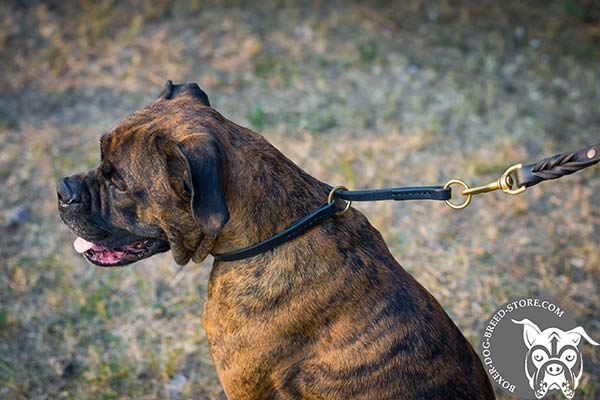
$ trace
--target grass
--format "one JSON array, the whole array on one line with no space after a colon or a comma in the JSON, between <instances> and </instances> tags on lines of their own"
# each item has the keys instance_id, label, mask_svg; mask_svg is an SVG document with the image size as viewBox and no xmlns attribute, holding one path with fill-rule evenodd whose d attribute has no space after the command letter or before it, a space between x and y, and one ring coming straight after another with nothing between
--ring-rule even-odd
<instances>
[{"instance_id":1,"label":"grass","mask_svg":"<svg viewBox=\"0 0 600 400\"><path fill-rule=\"evenodd\" d=\"M268 114L264 111L262 107L256 106L253 111L248 117L250 123L252 128L258 131L262 131L267 126L269 122L269 118Z\"/></svg>"},{"instance_id":2,"label":"grass","mask_svg":"<svg viewBox=\"0 0 600 400\"><path fill-rule=\"evenodd\" d=\"M583 16L581 2L556 0L548 3L462 1L450 4L415 0L378 5L317 3L305 8L290 2L216 2L83 1L0 3L0 67L5 77L0 95L0 366L0 399L224 398L211 361L200 320L210 262L178 268L167 253L124 269L93 268L71 250L71 235L56 216L55 180L92 166L98 161L98 138L125 115L154 99L166 79L199 82L216 108L230 119L259 131L309 173L326 182L357 188L437 184L457 176L473 184L488 183L515 162L529 161L596 142L600 128L599 100L600 62L597 31ZM478 197L466 211L454 212L434 203L363 203L356 205L378 228L401 264L435 295L467 337L476 345L480 328L493 309L510 298L543 293L555 297L597 341L599 337L600 272L600 182L597 167L551 183L542 184L515 198L494 194ZM595 347L584 345L584 375L576 396L595 400L600 394L600 358ZM18 206L30 211L9 226L7 217Z\"/></svg>"}]
</instances>

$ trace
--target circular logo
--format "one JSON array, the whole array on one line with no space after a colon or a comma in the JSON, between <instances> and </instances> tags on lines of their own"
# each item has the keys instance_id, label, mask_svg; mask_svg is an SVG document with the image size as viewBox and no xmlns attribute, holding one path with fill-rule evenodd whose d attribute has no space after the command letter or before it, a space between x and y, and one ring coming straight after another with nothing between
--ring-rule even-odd
<instances>
[{"instance_id":1,"label":"circular logo","mask_svg":"<svg viewBox=\"0 0 600 400\"><path fill-rule=\"evenodd\" d=\"M492 382L504 391L514 396L526 399L541 399L551 394L560 394L569 399L573 398L583 370L583 362L579 348L585 342L594 345L598 345L575 321L567 312L554 301L541 298L522 298L504 304L493 313L481 332L480 352L484 366Z\"/></svg>"}]
</instances>

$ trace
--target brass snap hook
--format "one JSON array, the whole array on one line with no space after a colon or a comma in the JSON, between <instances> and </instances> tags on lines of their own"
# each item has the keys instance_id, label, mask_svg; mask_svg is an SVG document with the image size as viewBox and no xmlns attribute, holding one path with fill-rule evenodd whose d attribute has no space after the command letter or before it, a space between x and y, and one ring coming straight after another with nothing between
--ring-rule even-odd
<instances>
[{"instance_id":1,"label":"brass snap hook","mask_svg":"<svg viewBox=\"0 0 600 400\"><path fill-rule=\"evenodd\" d=\"M328 204L331 204L334 200L335 192L339 190L349 191L348 190L348 188L342 185L339 185L332 188L328 196L328 201L327 199ZM352 201L346 200L345 199L346 204L345 208L342 210L335 213L335 215L340 216L346 213L349 209L351 207Z\"/></svg>"},{"instance_id":2,"label":"brass snap hook","mask_svg":"<svg viewBox=\"0 0 600 400\"><path fill-rule=\"evenodd\" d=\"M468 188L461 193L466 196L480 194L485 193L497 190L502 190L505 194L516 195L524 192L527 188L526 186L522 186L517 188L513 188L514 184L511 174L521 168L522 168L522 164L520 163L512 166L507 169L497 180L486 185L472 188Z\"/></svg>"},{"instance_id":3,"label":"brass snap hook","mask_svg":"<svg viewBox=\"0 0 600 400\"><path fill-rule=\"evenodd\" d=\"M463 187L465 189L460 194L466 197L465 201L460 204L453 204L450 200L446 200L447 205L452 208L458 210L466 208L470 203L473 195L476 195L493 191L500 190L509 195L516 195L524 192L528 188L524 185L514 188L514 181L510 175L521 168L522 168L522 164L518 163L508 168L497 180L486 185L471 188L463 181L456 179L448 181L444 186L445 189L453 185L457 184Z\"/></svg>"}]
</instances>

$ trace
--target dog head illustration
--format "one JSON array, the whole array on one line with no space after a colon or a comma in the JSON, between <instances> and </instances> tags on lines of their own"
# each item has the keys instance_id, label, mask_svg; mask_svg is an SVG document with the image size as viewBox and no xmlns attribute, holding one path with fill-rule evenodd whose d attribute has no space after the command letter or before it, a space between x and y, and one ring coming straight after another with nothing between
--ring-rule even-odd
<instances>
[{"instance_id":1,"label":"dog head illustration","mask_svg":"<svg viewBox=\"0 0 600 400\"><path fill-rule=\"evenodd\" d=\"M573 398L582 373L582 359L578 347L581 337L585 338L588 342L594 345L600 344L590 338L581 326L566 331L556 328L550 327L542 331L536 324L526 318L520 321L512 320L513 323L523 325L523 340L528 349L525 361L525 371L531 388L534 392L537 399L542 399L550 391L561 390L567 399Z\"/></svg>"}]
</instances>

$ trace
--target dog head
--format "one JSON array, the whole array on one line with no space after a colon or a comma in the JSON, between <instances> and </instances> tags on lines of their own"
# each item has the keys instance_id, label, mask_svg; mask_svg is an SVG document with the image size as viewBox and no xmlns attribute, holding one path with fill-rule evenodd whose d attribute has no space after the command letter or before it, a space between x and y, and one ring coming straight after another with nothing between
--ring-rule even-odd
<instances>
[{"instance_id":1,"label":"dog head","mask_svg":"<svg viewBox=\"0 0 600 400\"><path fill-rule=\"evenodd\" d=\"M101 140L101 161L94 169L61 179L57 184L58 206L61 219L78 236L74 243L75 249L93 263L102 266L116 266L125 265L171 249L176 262L183 265L191 259L198 262L207 256L216 237L228 220L229 216L223 192L221 157L218 140L204 122L217 120L222 117L212 109L207 96L195 83L175 85L169 80L159 98L147 107L134 113L104 135Z\"/></svg>"},{"instance_id":2,"label":"dog head","mask_svg":"<svg viewBox=\"0 0 600 400\"><path fill-rule=\"evenodd\" d=\"M577 327L566 332L559 329L551 327L541 331L537 325L528 319L524 319L520 321L511 320L517 324L523 325L523 340L528 350L525 361L525 369L530 387L534 390L536 398L540 399L544 397L548 391L559 390L569 399L573 397L582 373L582 359L578 346L582 337L594 345L599 345L589 337L582 327Z\"/></svg>"}]
</instances>

